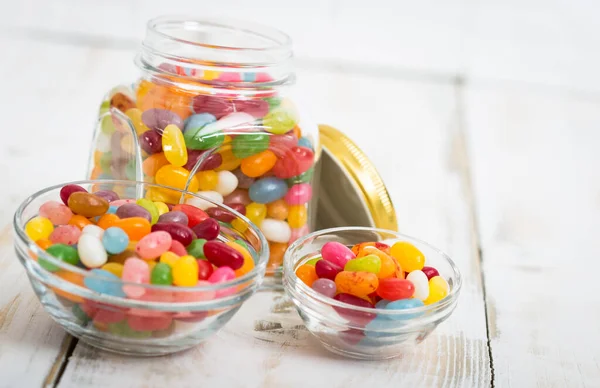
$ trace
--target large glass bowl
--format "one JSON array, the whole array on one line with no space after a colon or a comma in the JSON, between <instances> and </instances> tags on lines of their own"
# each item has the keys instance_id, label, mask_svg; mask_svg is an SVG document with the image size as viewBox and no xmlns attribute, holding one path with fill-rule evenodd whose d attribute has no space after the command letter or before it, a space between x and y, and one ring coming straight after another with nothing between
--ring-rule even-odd
<instances>
[{"instance_id":1,"label":"large glass bowl","mask_svg":"<svg viewBox=\"0 0 600 388\"><path fill-rule=\"evenodd\" d=\"M239 240L245 241L255 261L255 268L246 274L231 281L199 287L160 286L148 284L134 284L145 289L142 297L134 299L95 292L84 285L90 281L103 282L105 287L122 287L130 284L99 277L85 269L65 263L50 255L27 236L24 229L27 221L38 215L39 206L50 200L60 201L59 193L64 184L53 186L42 190L27 198L19 207L14 215L15 250L20 261L26 270L33 288L44 308L68 333L93 346L118 353L149 356L166 354L186 349L202 342L215 333L226 324L242 305L261 286L269 256L268 243L258 228L245 217L230 208L194 194L158 185L132 181L79 181L74 183L82 186L91 192L107 189L122 193L121 198L138 198L146 196L150 192L169 190L170 194L179 193L181 201L208 206L203 200L220 209L231 221L227 223L221 222L221 231L218 239L225 242ZM55 265L58 269L52 272L45 269L39 264L39 259Z\"/></svg>"},{"instance_id":2,"label":"large glass bowl","mask_svg":"<svg viewBox=\"0 0 600 388\"><path fill-rule=\"evenodd\" d=\"M319 339L323 346L334 353L353 358L371 360L392 358L402 354L405 349L421 342L442 322L450 316L456 306L457 300L461 286L461 278L458 268L446 254L423 241L392 231L366 227L343 227L317 231L294 242L285 253L283 283L285 288L295 305L308 330ZM448 295L443 299L435 303L421 307L403 310L389 310L353 306L322 295L306 285L295 273L296 268L316 256L324 244L331 241L336 241L350 247L361 242L378 241L390 244L396 241L410 242L422 252L426 259L426 265L435 267L447 281L450 287Z\"/></svg>"}]
</instances>

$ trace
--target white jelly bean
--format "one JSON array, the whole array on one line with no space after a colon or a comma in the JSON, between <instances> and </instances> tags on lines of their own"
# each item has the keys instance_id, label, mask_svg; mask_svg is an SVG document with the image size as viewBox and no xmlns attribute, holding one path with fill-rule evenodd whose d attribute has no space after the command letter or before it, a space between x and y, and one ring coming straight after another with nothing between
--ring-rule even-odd
<instances>
[{"instance_id":1,"label":"white jelly bean","mask_svg":"<svg viewBox=\"0 0 600 388\"><path fill-rule=\"evenodd\" d=\"M203 210L213 207L215 207L215 205L203 199L195 197L190 198L186 199L185 203L199 208ZM216 203L223 203L223 196L215 191L200 191L196 194L203 196Z\"/></svg>"},{"instance_id":2,"label":"white jelly bean","mask_svg":"<svg viewBox=\"0 0 600 388\"><path fill-rule=\"evenodd\" d=\"M105 133L100 133L97 138L96 143L96 147L98 151L105 153L111 151L110 137L109 136L104 134Z\"/></svg>"},{"instance_id":3,"label":"white jelly bean","mask_svg":"<svg viewBox=\"0 0 600 388\"><path fill-rule=\"evenodd\" d=\"M260 228L264 235L266 239L272 242L282 243L286 243L290 240L292 231L290 227L287 222L278 220L272 219L267 218L262 221Z\"/></svg>"},{"instance_id":4,"label":"white jelly bean","mask_svg":"<svg viewBox=\"0 0 600 388\"><path fill-rule=\"evenodd\" d=\"M88 268L95 268L100 267L106 263L108 258L107 254L101 241L96 237L90 234L82 234L79 239L77 247L81 262Z\"/></svg>"},{"instance_id":5,"label":"white jelly bean","mask_svg":"<svg viewBox=\"0 0 600 388\"><path fill-rule=\"evenodd\" d=\"M87 225L82 229L82 234L86 234L91 235L97 238L97 239L101 239L104 233L104 229L96 225Z\"/></svg>"},{"instance_id":6,"label":"white jelly bean","mask_svg":"<svg viewBox=\"0 0 600 388\"><path fill-rule=\"evenodd\" d=\"M424 272L420 270L416 270L409 273L406 279L411 281L414 284L415 290L413 297L420 300L425 300L429 295L429 284L428 279Z\"/></svg>"},{"instance_id":7,"label":"white jelly bean","mask_svg":"<svg viewBox=\"0 0 600 388\"><path fill-rule=\"evenodd\" d=\"M230 194L237 188L238 184L238 178L231 172L226 170L218 172L218 182L215 188L215 190L223 196L226 196Z\"/></svg>"}]
</instances>

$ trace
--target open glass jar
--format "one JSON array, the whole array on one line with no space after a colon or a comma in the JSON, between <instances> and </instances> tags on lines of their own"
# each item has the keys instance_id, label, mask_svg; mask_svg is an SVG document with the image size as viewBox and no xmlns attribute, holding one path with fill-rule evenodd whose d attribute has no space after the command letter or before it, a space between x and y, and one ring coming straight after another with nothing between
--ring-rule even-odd
<instances>
[{"instance_id":1,"label":"open glass jar","mask_svg":"<svg viewBox=\"0 0 600 388\"><path fill-rule=\"evenodd\" d=\"M88 176L93 179L124 179L150 182L198 193L218 203L223 203L243 214L260 228L269 242L270 259L267 271L272 273L280 267L287 246L314 228L317 166L320 155L318 129L299 108L289 92L295 78L291 65L292 52L290 38L282 32L258 25L235 21L158 18L148 22L146 35L135 61L141 72L141 77L131 85L115 86L103 99L94 138L92 156ZM159 189L146 192L150 200L178 204L177 192ZM220 211L207 202L199 205L209 213Z\"/></svg>"}]
</instances>

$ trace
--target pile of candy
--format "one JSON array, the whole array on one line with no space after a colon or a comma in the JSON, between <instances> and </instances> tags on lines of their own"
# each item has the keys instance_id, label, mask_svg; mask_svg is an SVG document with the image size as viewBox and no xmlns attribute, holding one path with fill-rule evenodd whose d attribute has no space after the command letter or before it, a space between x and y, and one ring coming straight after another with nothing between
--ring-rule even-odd
<instances>
[{"instance_id":1,"label":"pile of candy","mask_svg":"<svg viewBox=\"0 0 600 388\"><path fill-rule=\"evenodd\" d=\"M108 95L100 109L100 130L96 142L92 180L104 178L142 180L136 173L136 154L141 152L143 180L195 192L227 205L245 215L262 230L270 245L271 255L269 269L280 266L286 247L296 239L308 233L308 203L312 197L311 183L315 161L314 142L316 127L303 135L295 108L289 100L280 97L274 89L261 86L272 79L266 73L206 72L202 74L191 74L189 69L162 65L163 74L150 79L143 79L131 89L123 86L115 87ZM176 199L167 192L155 190L149 193L149 200L175 203ZM210 92L210 82L228 86ZM196 201L196 205L211 213L202 202ZM249 96L248 90L255 90L255 94ZM194 86L202 86L202 93Z\"/></svg>"},{"instance_id":2,"label":"pile of candy","mask_svg":"<svg viewBox=\"0 0 600 388\"><path fill-rule=\"evenodd\" d=\"M199 208L188 204L170 205L145 199L120 199L116 191L102 190L92 193L80 186L71 184L63 187L60 192L61 201L47 201L40 206L39 215L26 222L25 233L48 253L64 262L90 271L90 276L83 276L76 272L65 270L39 256L38 263L45 269L68 281L102 294L118 297L148 301L175 302L186 302L206 300L223 297L236 292L235 286L220 291L187 292L163 292L143 285L171 285L183 288L207 285L229 281L250 272L255 264L248 245L242 240L224 242L216 239L220 235L221 223ZM54 289L57 294L77 304L73 310L77 315L93 318L95 326L106 329L108 324L120 324L107 328L121 332L129 330L146 332L164 329L175 319L185 320L202 319L206 314L199 316L186 312L168 315L141 309L129 309L128 313L115 307L101 308L98 304L62 290ZM221 213L220 218L226 218L226 213ZM229 212L229 222L234 217Z\"/></svg>"},{"instance_id":3,"label":"pile of candy","mask_svg":"<svg viewBox=\"0 0 600 388\"><path fill-rule=\"evenodd\" d=\"M355 245L351 249L338 242L328 242L322 248L319 256L304 263L296 269L296 275L307 285L323 295L354 306L392 310L408 309L436 303L448 295L449 285L436 269L425 265L425 257L415 246L407 242L399 241L390 246L379 242L365 242Z\"/></svg>"}]
</instances>

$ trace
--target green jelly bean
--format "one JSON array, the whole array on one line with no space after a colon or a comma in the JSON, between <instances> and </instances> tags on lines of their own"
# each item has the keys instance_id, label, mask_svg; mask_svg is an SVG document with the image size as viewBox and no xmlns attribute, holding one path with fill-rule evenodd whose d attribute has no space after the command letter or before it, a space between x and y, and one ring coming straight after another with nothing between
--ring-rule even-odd
<instances>
[{"instance_id":1,"label":"green jelly bean","mask_svg":"<svg viewBox=\"0 0 600 388\"><path fill-rule=\"evenodd\" d=\"M79 262L79 257L78 253L76 249L68 245L62 244L54 244L46 249L47 253L64 262L73 265L77 265ZM47 261L40 257L38 263L45 269L52 272L56 271L60 268L51 262Z\"/></svg>"},{"instance_id":2,"label":"green jelly bean","mask_svg":"<svg viewBox=\"0 0 600 388\"><path fill-rule=\"evenodd\" d=\"M321 260L321 256L314 258L306 262L305 264L313 266L315 266L318 261Z\"/></svg>"},{"instance_id":3,"label":"green jelly bean","mask_svg":"<svg viewBox=\"0 0 600 388\"><path fill-rule=\"evenodd\" d=\"M110 110L110 100L106 100L102 102L99 109L99 115L101 115L109 112Z\"/></svg>"},{"instance_id":4,"label":"green jelly bean","mask_svg":"<svg viewBox=\"0 0 600 388\"><path fill-rule=\"evenodd\" d=\"M344 271L363 271L378 274L381 268L381 260L378 256L374 255L368 255L363 257L351 260L347 262L344 268Z\"/></svg>"},{"instance_id":5,"label":"green jelly bean","mask_svg":"<svg viewBox=\"0 0 600 388\"><path fill-rule=\"evenodd\" d=\"M112 120L112 116L110 115L105 115L101 120L101 131L106 134L109 135L113 134L116 130L116 128Z\"/></svg>"},{"instance_id":6,"label":"green jelly bean","mask_svg":"<svg viewBox=\"0 0 600 388\"><path fill-rule=\"evenodd\" d=\"M263 119L263 126L266 131L274 134L281 135L286 133L293 129L296 124L296 122L292 115L286 110L279 107L269 112Z\"/></svg>"},{"instance_id":7,"label":"green jelly bean","mask_svg":"<svg viewBox=\"0 0 600 388\"><path fill-rule=\"evenodd\" d=\"M271 110L277 108L281 103L281 98L277 97L269 97L264 99L267 101Z\"/></svg>"},{"instance_id":8,"label":"green jelly bean","mask_svg":"<svg viewBox=\"0 0 600 388\"><path fill-rule=\"evenodd\" d=\"M136 338L147 338L152 336L152 331L137 331L128 326L125 320L120 322L108 324L108 329L110 333L121 336L125 337Z\"/></svg>"},{"instance_id":9,"label":"green jelly bean","mask_svg":"<svg viewBox=\"0 0 600 388\"><path fill-rule=\"evenodd\" d=\"M150 200L144 198L136 200L136 203L145 209L150 213L151 217L151 224L156 224L158 220L159 217L159 213L158 209L154 203Z\"/></svg>"},{"instance_id":10,"label":"green jelly bean","mask_svg":"<svg viewBox=\"0 0 600 388\"><path fill-rule=\"evenodd\" d=\"M296 184L303 183L308 183L312 180L314 173L314 167L312 167L303 173L297 176L287 179L286 182L288 185L290 187Z\"/></svg>"},{"instance_id":11,"label":"green jelly bean","mask_svg":"<svg viewBox=\"0 0 600 388\"><path fill-rule=\"evenodd\" d=\"M165 263L157 263L152 270L150 280L151 284L166 285L172 285L173 279L171 268L172 267Z\"/></svg>"},{"instance_id":12,"label":"green jelly bean","mask_svg":"<svg viewBox=\"0 0 600 388\"><path fill-rule=\"evenodd\" d=\"M232 141L232 151L235 157L242 159L259 153L266 150L269 145L269 135L264 133L250 133L239 136L236 136Z\"/></svg>"},{"instance_id":13,"label":"green jelly bean","mask_svg":"<svg viewBox=\"0 0 600 388\"><path fill-rule=\"evenodd\" d=\"M110 173L111 171L112 154L111 152L107 152L102 155L99 162L100 168L101 168L103 172Z\"/></svg>"},{"instance_id":14,"label":"green jelly bean","mask_svg":"<svg viewBox=\"0 0 600 388\"><path fill-rule=\"evenodd\" d=\"M244 240L238 239L236 240L235 241L235 242L243 247L247 250L250 251L250 249L248 245Z\"/></svg>"},{"instance_id":15,"label":"green jelly bean","mask_svg":"<svg viewBox=\"0 0 600 388\"><path fill-rule=\"evenodd\" d=\"M204 248L204 244L208 241L204 239L194 239L187 248L188 254L200 259L205 259L203 248Z\"/></svg>"},{"instance_id":16,"label":"green jelly bean","mask_svg":"<svg viewBox=\"0 0 600 388\"><path fill-rule=\"evenodd\" d=\"M79 304L74 304L71 310L73 314L78 320L84 324L88 322L91 318L82 310Z\"/></svg>"},{"instance_id":17,"label":"green jelly bean","mask_svg":"<svg viewBox=\"0 0 600 388\"><path fill-rule=\"evenodd\" d=\"M196 130L192 129L188 130L184 133L184 140L188 148L198 150L204 150L217 147L222 144L225 138L224 133L215 126L210 124L206 125L207 126L197 128Z\"/></svg>"}]
</instances>

